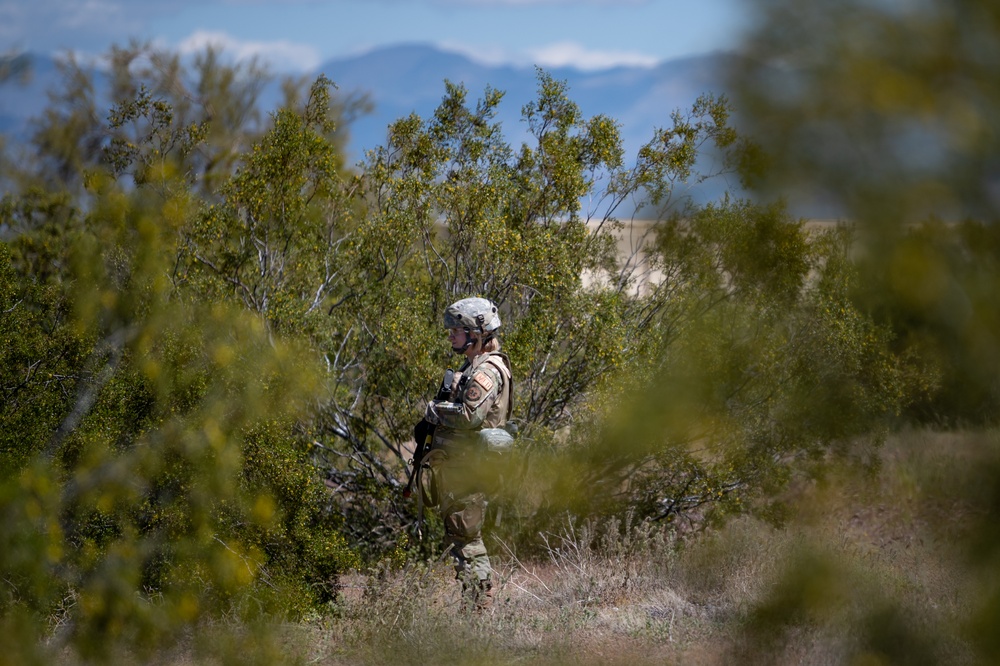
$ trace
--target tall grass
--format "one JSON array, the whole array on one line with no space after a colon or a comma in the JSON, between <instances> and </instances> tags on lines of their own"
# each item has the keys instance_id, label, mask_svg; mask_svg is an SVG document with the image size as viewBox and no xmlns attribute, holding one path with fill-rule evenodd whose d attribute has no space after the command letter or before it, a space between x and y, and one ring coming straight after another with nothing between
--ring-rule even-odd
<instances>
[{"instance_id":1,"label":"tall grass","mask_svg":"<svg viewBox=\"0 0 1000 666\"><path fill-rule=\"evenodd\" d=\"M255 642L253 627L208 627L186 648L162 657L163 664L221 663L348 664L678 664L987 664L997 655L989 638L997 621L995 557L1000 539L993 523L1000 441L995 433L905 432L889 439L874 470L837 467L818 477L800 480L788 500L787 522L778 526L746 515L712 531L680 537L666 524L635 521L629 515L597 521L566 516L558 530L538 535L542 555L524 559L495 537L491 545L496 572L495 603L483 612L464 605L450 563L443 561L385 565L341 577L338 599L306 621L270 629L266 643Z\"/></svg>"},{"instance_id":2,"label":"tall grass","mask_svg":"<svg viewBox=\"0 0 1000 666\"><path fill-rule=\"evenodd\" d=\"M443 561L353 574L342 579L341 597L330 614L300 627L299 646L314 663L429 664L709 664L976 663L977 651L966 630L977 576L964 557L962 535L973 526L977 511L967 491L985 483L977 472L995 448L996 438L986 434L900 433L885 446L876 472L840 467L819 478L803 480L789 499L789 522L778 527L747 515L713 531L680 539L667 525L633 521L629 516L597 522L567 517L558 531L539 535L545 556L523 561L501 542L493 542L498 578L495 605L484 613L464 608L450 566Z\"/></svg>"}]
</instances>

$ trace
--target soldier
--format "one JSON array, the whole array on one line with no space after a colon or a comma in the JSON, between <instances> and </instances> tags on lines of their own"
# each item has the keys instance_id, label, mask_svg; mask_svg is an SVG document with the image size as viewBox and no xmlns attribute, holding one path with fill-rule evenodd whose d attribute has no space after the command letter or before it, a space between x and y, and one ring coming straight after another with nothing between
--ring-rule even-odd
<instances>
[{"instance_id":1,"label":"soldier","mask_svg":"<svg viewBox=\"0 0 1000 666\"><path fill-rule=\"evenodd\" d=\"M500 351L500 342L495 336L501 324L496 305L484 298L467 298L455 302L444 311L444 322L453 351L465 357L463 365L453 378L449 395L439 395L427 405L424 420L433 426L432 446L421 462L420 486L426 504L438 507L445 527L445 547L454 560L457 578L462 581L464 596L481 608L489 605L492 599L491 565L482 537L482 531L491 483L488 450L492 449L497 435L507 435L502 429L509 417L512 403L512 384L509 358Z\"/></svg>"}]
</instances>

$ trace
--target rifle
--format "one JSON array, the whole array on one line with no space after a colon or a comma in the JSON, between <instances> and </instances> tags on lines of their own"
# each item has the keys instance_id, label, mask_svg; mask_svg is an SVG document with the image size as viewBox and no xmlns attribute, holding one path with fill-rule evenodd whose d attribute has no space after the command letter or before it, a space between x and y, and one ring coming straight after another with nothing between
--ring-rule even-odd
<instances>
[{"instance_id":1,"label":"rifle","mask_svg":"<svg viewBox=\"0 0 1000 666\"><path fill-rule=\"evenodd\" d=\"M421 419L414 428L414 436L415 446L411 469L409 473L406 487L403 494L405 498L410 497L414 489L414 484L419 481L419 471L422 460L430 449L436 426L425 419ZM454 375L454 371L449 368L445 372L435 400L446 400L450 397ZM422 494L418 499L422 514Z\"/></svg>"}]
</instances>

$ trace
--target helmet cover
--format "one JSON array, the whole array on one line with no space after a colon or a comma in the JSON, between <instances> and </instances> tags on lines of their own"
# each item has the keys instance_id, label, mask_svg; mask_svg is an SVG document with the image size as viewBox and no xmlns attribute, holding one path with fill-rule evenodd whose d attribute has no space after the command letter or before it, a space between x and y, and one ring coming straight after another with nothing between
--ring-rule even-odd
<instances>
[{"instance_id":1,"label":"helmet cover","mask_svg":"<svg viewBox=\"0 0 1000 666\"><path fill-rule=\"evenodd\" d=\"M500 328L501 324L497 306L485 298L474 297L459 300L446 308L444 314L444 324L446 328L462 328L489 334Z\"/></svg>"}]
</instances>

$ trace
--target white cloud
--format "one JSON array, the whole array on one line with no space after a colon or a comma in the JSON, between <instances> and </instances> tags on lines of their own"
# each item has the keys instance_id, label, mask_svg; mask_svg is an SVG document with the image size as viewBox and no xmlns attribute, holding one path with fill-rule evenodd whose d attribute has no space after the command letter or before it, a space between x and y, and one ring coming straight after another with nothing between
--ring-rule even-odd
<instances>
[{"instance_id":1,"label":"white cloud","mask_svg":"<svg viewBox=\"0 0 1000 666\"><path fill-rule=\"evenodd\" d=\"M636 52L624 51L590 50L574 42L560 42L528 51L534 63L544 67L574 67L581 70L592 71L608 69L619 66L653 67L660 62L657 58Z\"/></svg>"},{"instance_id":2,"label":"white cloud","mask_svg":"<svg viewBox=\"0 0 1000 666\"><path fill-rule=\"evenodd\" d=\"M512 6L519 7L542 6L557 6L580 5L612 6L616 7L625 6L637 6L647 4L652 0L431 0L433 4L453 6L486 7L505 7Z\"/></svg>"},{"instance_id":3,"label":"white cloud","mask_svg":"<svg viewBox=\"0 0 1000 666\"><path fill-rule=\"evenodd\" d=\"M477 62L488 65L538 66L548 68L557 68L570 67L585 71L600 71L620 66L653 67L660 63L660 58L632 51L592 50L573 42L560 42L520 52L516 52L498 46L480 45L471 46L465 43L449 42L441 42L436 45L443 50L459 53Z\"/></svg>"},{"instance_id":4,"label":"white cloud","mask_svg":"<svg viewBox=\"0 0 1000 666\"><path fill-rule=\"evenodd\" d=\"M443 6L448 7L470 7L479 8L502 7L561 6L571 5L622 6L634 6L648 4L654 0L349 0L347 1L376 3L388 5L410 4ZM224 2L228 4L259 4L263 2L270 2L290 4L316 2L321 0L213 0Z\"/></svg>"},{"instance_id":5,"label":"white cloud","mask_svg":"<svg viewBox=\"0 0 1000 666\"><path fill-rule=\"evenodd\" d=\"M317 4L323 0L200 0L204 3L211 2L215 2L228 5L242 6L251 5L290 5Z\"/></svg>"},{"instance_id":6,"label":"white cloud","mask_svg":"<svg viewBox=\"0 0 1000 666\"><path fill-rule=\"evenodd\" d=\"M223 32L197 31L177 45L178 52L183 55L191 55L204 50L210 46L220 50L237 61L247 60L254 57L278 71L311 71L320 65L322 58L319 50L311 46L285 40L273 41L249 41L241 40Z\"/></svg>"},{"instance_id":7,"label":"white cloud","mask_svg":"<svg viewBox=\"0 0 1000 666\"><path fill-rule=\"evenodd\" d=\"M77 52L104 52L112 42L124 46L132 36L146 35L155 19L177 15L184 7L213 4L234 5L286 5L315 3L320 0L0 0L0 44L7 43L15 47L45 53L72 51ZM255 53L284 69L302 69L318 65L320 58L315 50L289 42L241 42L220 33L218 38L226 47L226 51L241 54ZM184 43L200 39L203 35L196 33Z\"/></svg>"}]
</instances>

